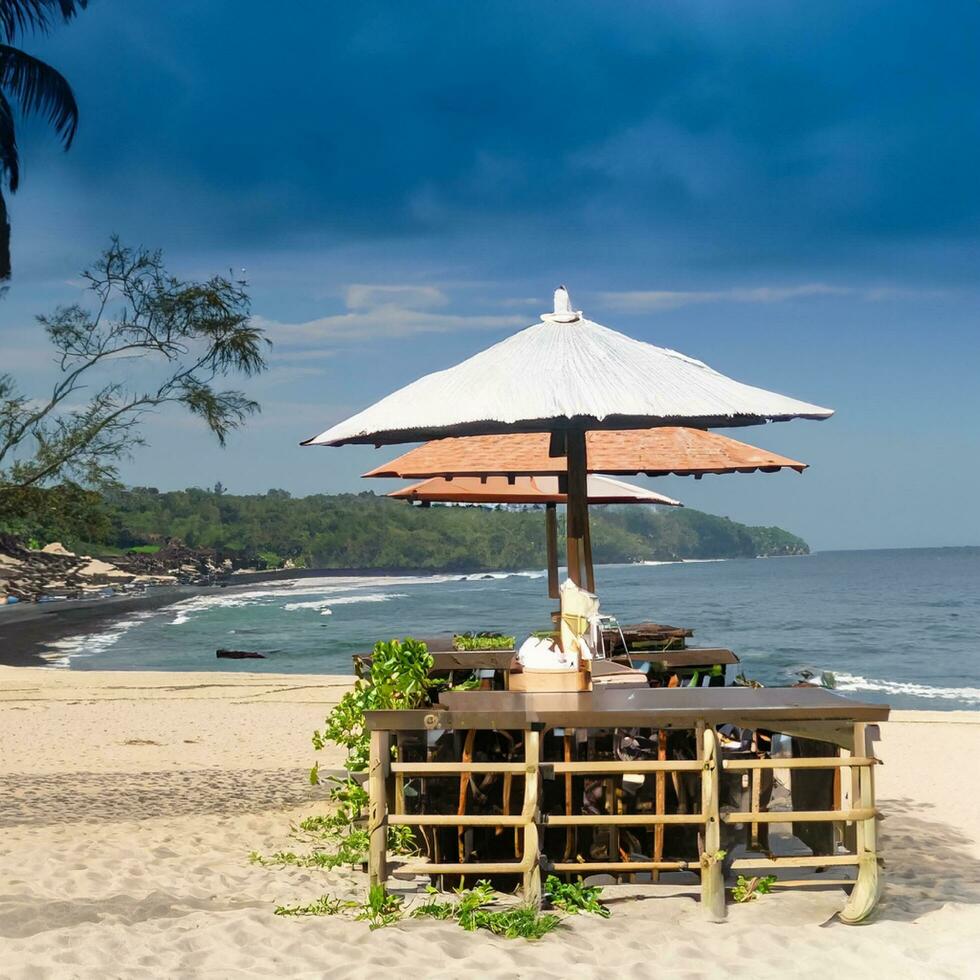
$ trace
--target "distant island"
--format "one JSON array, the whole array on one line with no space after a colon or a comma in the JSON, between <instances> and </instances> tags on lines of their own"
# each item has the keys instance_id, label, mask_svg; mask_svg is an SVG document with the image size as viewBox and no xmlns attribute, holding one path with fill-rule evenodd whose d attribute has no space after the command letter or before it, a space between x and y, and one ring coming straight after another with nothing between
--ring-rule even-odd
<instances>
[{"instance_id":1,"label":"distant island","mask_svg":"<svg viewBox=\"0 0 980 980\"><path fill-rule=\"evenodd\" d=\"M45 491L46 503L15 515L0 515L0 529L37 548L56 540L78 552L105 557L141 554L149 566L156 551L172 549L175 542L188 549L217 556L235 567L468 571L540 568L546 563L542 510L438 506L423 509L370 493L294 497L282 489L256 495L232 495L220 486L166 492L140 487L97 494L71 487ZM778 527L753 527L691 509L613 505L591 507L595 560L604 563L798 555L809 554L809 546L800 537Z\"/></svg>"}]
</instances>

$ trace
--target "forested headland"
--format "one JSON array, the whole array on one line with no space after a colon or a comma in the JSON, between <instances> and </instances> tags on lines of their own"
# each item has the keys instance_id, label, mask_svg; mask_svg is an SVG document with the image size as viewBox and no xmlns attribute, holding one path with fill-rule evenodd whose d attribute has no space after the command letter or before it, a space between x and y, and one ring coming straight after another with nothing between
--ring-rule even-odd
<instances>
[{"instance_id":1,"label":"forested headland","mask_svg":"<svg viewBox=\"0 0 980 980\"><path fill-rule=\"evenodd\" d=\"M485 570L545 567L544 517L541 510L446 506L416 507L372 493L298 496L276 489L257 495L232 495L219 486L165 492L143 487L95 492L66 487L35 491L12 510L0 511L0 528L38 546L54 541L95 554L111 555L134 550L150 553L173 540L265 568L288 564L314 568ZM614 506L591 507L595 560L602 563L703 558L724 558L807 554L810 549L802 539L778 527L754 527L691 509Z\"/></svg>"}]
</instances>

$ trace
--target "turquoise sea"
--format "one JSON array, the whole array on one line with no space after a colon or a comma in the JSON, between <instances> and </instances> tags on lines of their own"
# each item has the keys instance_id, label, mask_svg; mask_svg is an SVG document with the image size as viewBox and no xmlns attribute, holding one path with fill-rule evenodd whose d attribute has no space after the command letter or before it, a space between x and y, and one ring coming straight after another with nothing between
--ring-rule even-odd
<instances>
[{"instance_id":1,"label":"turquoise sea","mask_svg":"<svg viewBox=\"0 0 980 980\"><path fill-rule=\"evenodd\" d=\"M980 548L824 552L807 557L598 567L596 581L603 609L625 623L648 620L694 628L694 645L731 647L740 657L745 674L768 684L792 683L801 671L834 672L839 689L898 707L948 709L980 706ZM369 649L376 639L467 630L494 630L523 636L547 625L554 602L547 597L543 570L507 574L384 576L361 578L321 577L230 587L180 600L175 605L121 619L97 633L52 643L51 663L73 669L242 670L303 673L350 672L350 653ZM264 652L266 660L225 661L214 658L219 646Z\"/></svg>"}]
</instances>

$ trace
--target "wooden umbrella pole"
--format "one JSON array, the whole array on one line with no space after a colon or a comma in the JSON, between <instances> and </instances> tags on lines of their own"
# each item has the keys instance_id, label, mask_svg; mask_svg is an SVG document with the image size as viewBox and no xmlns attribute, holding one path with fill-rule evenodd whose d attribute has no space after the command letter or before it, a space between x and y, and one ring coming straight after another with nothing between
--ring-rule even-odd
<instances>
[{"instance_id":1,"label":"wooden umbrella pole","mask_svg":"<svg viewBox=\"0 0 980 980\"><path fill-rule=\"evenodd\" d=\"M583 533L583 554L584 572L586 587L589 591L595 593L595 582L591 538L591 523L587 507L586 509Z\"/></svg>"},{"instance_id":2,"label":"wooden umbrella pole","mask_svg":"<svg viewBox=\"0 0 980 980\"><path fill-rule=\"evenodd\" d=\"M557 519L557 505L549 502L546 506L546 536L548 583L548 597L556 599L560 597L559 584L558 558Z\"/></svg>"},{"instance_id":3,"label":"wooden umbrella pole","mask_svg":"<svg viewBox=\"0 0 980 980\"><path fill-rule=\"evenodd\" d=\"M567 496L567 546L569 578L580 587L588 587L588 574L586 570L586 544L588 520L587 487L587 457L584 430L570 429L566 434Z\"/></svg>"}]
</instances>

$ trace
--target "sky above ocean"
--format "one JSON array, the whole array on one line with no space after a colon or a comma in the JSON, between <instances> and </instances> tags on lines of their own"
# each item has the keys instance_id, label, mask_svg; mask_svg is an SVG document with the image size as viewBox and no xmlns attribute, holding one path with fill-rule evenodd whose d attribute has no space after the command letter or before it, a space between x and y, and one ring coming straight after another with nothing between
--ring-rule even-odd
<instances>
[{"instance_id":1,"label":"sky above ocean","mask_svg":"<svg viewBox=\"0 0 980 980\"><path fill-rule=\"evenodd\" d=\"M14 280L0 306L0 365L38 395L54 375L34 315L79 299L77 275L115 232L127 242L163 248L174 271L192 277L245 269L255 313L275 343L271 370L248 388L263 404L262 416L221 451L195 423L173 412L149 420L149 442L122 471L125 481L164 488L221 483L239 493L282 487L296 493L366 489L357 475L394 453L367 448L299 449L298 443L420 374L450 365L536 320L561 282L587 316L638 338L681 350L740 380L837 409L835 419L745 429L732 435L813 464L807 474L651 480L657 490L742 521L786 526L818 548L980 544L975 488L980 479L978 298L980 192L979 5L957 0L938 6L907 2L739 3L366 2L353 5L174 0L165 4L94 0L75 23L24 45L62 70L74 86L83 113L76 145L65 155L41 125L22 125L23 183L12 200Z\"/></svg>"}]
</instances>

